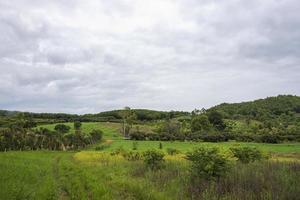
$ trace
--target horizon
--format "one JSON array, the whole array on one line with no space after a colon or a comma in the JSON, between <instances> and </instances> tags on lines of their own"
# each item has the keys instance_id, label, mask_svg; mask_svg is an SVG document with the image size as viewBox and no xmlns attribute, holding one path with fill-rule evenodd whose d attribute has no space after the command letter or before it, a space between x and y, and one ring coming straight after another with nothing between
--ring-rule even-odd
<instances>
[{"instance_id":1,"label":"horizon","mask_svg":"<svg viewBox=\"0 0 300 200\"><path fill-rule=\"evenodd\" d=\"M0 29L2 33L0 37L0 108L7 110L21 110L27 112L50 113L75 113L79 114L96 113L125 107L144 108L165 111L176 110L191 111L196 108L208 108L225 102L232 103L250 101L280 94L290 94L300 96L300 45L300 2L296 0L241 1L171 0L161 1L157 0L149 1L130 0L114 1L95 0L85 1L62 1L58 0L43 2L36 0L12 1L0 1Z\"/></svg>"},{"instance_id":2,"label":"horizon","mask_svg":"<svg viewBox=\"0 0 300 200\"><path fill-rule=\"evenodd\" d=\"M130 109L137 110L148 110L162 112L169 112L173 111L178 112L187 112L191 113L193 110L198 109L202 109L202 108L206 109L206 110L224 103L229 104L241 103L252 102L258 100L265 99L273 97L284 96L293 96L300 97L300 96L291 94L279 94L275 96L269 96L262 98L249 100L245 101L235 102L222 102L218 104L214 105L210 107L205 108L200 106L201 107L197 107L192 110L160 110L148 108L142 108L134 107L130 107ZM92 113L76 113L58 112L35 112L28 110L14 110L16 109L9 110L0 108L0 110L2 110L12 112L24 112L42 114L42 113L57 114L61 114L78 115L97 114L104 112L107 112L120 110L124 109L124 107L122 108L116 108L109 110L104 110Z\"/></svg>"}]
</instances>

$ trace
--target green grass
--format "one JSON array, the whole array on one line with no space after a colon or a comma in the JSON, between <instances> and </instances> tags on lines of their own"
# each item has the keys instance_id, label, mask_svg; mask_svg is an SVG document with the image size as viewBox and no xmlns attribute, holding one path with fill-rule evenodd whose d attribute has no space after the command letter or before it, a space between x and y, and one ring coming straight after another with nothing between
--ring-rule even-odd
<instances>
[{"instance_id":1,"label":"green grass","mask_svg":"<svg viewBox=\"0 0 300 200\"><path fill-rule=\"evenodd\" d=\"M188 161L167 158L164 169L155 172L146 169L142 161L136 161L132 162L125 160L119 156L112 156L107 152L84 151L80 152L53 152L32 151L28 152L0 152L0 199L6 200L15 199L66 199L64 200L73 199L103 199L126 200L138 199L142 200L195 199L244 199L296 199L300 194L299 175L300 164L283 162L263 162L246 165L236 164L230 173L230 175L223 178L218 182L203 182L200 192L189 184Z\"/></svg>"},{"instance_id":2,"label":"green grass","mask_svg":"<svg viewBox=\"0 0 300 200\"><path fill-rule=\"evenodd\" d=\"M89 133L94 129L101 129L104 133L105 140L106 139L121 139L122 137L122 136L119 132L120 124L116 123L104 122L90 122L86 123L82 123L82 125L81 129L83 133ZM53 131L56 124L49 124L47 125L42 125L38 127L40 127L47 128ZM70 132L74 132L74 130L73 123L69 122L71 123L63 123L66 125L71 127Z\"/></svg>"},{"instance_id":3,"label":"green grass","mask_svg":"<svg viewBox=\"0 0 300 200\"><path fill-rule=\"evenodd\" d=\"M294 143L272 144L258 143L236 142L222 142L218 143L200 142L182 142L176 141L172 142L168 141L162 141L163 149L171 148L175 148L182 152L186 152L198 147L205 146L216 146L221 148L228 149L234 146L252 146L256 147L261 150L266 152L277 153L300 153L300 143ZM132 148L133 141L129 140L124 140L120 132L121 125L117 123L101 122L90 122L86 123L82 123L82 131L86 133L90 132L94 129L101 129L104 133L104 139L111 140L111 145L104 151L111 151L117 148L121 147L127 150L133 149ZM138 149L142 151L153 148L155 149L159 147L160 141L137 141L138 145ZM51 129L54 129L55 123L50 125L46 125L40 126ZM72 128L71 131L74 131L73 127L73 123L64 123ZM94 146L88 148L91 150L94 150ZM147 125L146 128L150 128Z\"/></svg>"},{"instance_id":4,"label":"green grass","mask_svg":"<svg viewBox=\"0 0 300 200\"><path fill-rule=\"evenodd\" d=\"M229 149L230 147L239 146L251 146L256 147L261 150L266 152L277 153L300 153L300 144L298 143L284 144L271 144L253 143L249 143L227 142L218 143L200 142L182 142L176 141L172 142L166 141L159 142L161 141L136 141L138 145L138 150L145 151L143 150L152 149L158 149L159 147L159 143L162 143L163 149L171 148L175 148L179 150L180 151L185 152L190 151L198 147L204 146L207 147L214 147L212 146L219 147L225 149ZM125 140L114 140L109 148L106 149L106 151L110 151L114 149L122 147L123 148L127 150L128 150L132 149L133 143L133 141Z\"/></svg>"}]
</instances>

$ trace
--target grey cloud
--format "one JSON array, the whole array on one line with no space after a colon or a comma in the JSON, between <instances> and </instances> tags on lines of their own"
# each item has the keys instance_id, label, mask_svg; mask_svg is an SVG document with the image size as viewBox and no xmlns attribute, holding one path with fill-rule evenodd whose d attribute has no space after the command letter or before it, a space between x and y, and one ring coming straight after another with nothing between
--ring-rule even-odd
<instances>
[{"instance_id":1,"label":"grey cloud","mask_svg":"<svg viewBox=\"0 0 300 200\"><path fill-rule=\"evenodd\" d=\"M128 105L132 107L168 110L191 110L196 107L207 107L224 102L235 102L285 93L300 94L299 82L300 72L299 66L300 38L299 10L300 3L295 0L238 1L234 0L223 1L173 0L162 1L156 0L143 2L135 0L109 1L44 1L30 0L22 1L13 0L0 3L0 43L0 108L5 109L53 112L85 113L120 108Z\"/></svg>"}]
</instances>

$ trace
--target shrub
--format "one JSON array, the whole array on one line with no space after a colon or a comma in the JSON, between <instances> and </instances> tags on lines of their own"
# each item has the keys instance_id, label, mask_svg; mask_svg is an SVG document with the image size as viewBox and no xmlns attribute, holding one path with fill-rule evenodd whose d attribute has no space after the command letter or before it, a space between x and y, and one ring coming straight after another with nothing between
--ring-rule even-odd
<instances>
[{"instance_id":1,"label":"shrub","mask_svg":"<svg viewBox=\"0 0 300 200\"><path fill-rule=\"evenodd\" d=\"M130 161L134 161L141 160L142 158L142 156L139 152L135 151L130 151L128 152L123 154L123 156L126 160Z\"/></svg>"},{"instance_id":2,"label":"shrub","mask_svg":"<svg viewBox=\"0 0 300 200\"><path fill-rule=\"evenodd\" d=\"M272 143L276 144L274 143L279 143L281 142L279 136L270 134L264 134L260 136L260 138L261 142L266 143Z\"/></svg>"},{"instance_id":3,"label":"shrub","mask_svg":"<svg viewBox=\"0 0 300 200\"><path fill-rule=\"evenodd\" d=\"M167 154L170 155L175 155L179 153L180 153L180 151L174 148L167 148Z\"/></svg>"},{"instance_id":4,"label":"shrub","mask_svg":"<svg viewBox=\"0 0 300 200\"><path fill-rule=\"evenodd\" d=\"M263 155L261 151L254 147L232 147L230 149L233 154L238 160L239 161L243 163L248 163L260 160L263 158Z\"/></svg>"},{"instance_id":5,"label":"shrub","mask_svg":"<svg viewBox=\"0 0 300 200\"><path fill-rule=\"evenodd\" d=\"M70 128L70 127L64 124L57 124L54 128L54 130L58 131L60 133L64 134L69 132Z\"/></svg>"},{"instance_id":6,"label":"shrub","mask_svg":"<svg viewBox=\"0 0 300 200\"><path fill-rule=\"evenodd\" d=\"M164 159L164 154L161 152L154 150L149 150L145 152L144 151L143 156L145 165L152 170L156 170L161 168L163 167Z\"/></svg>"},{"instance_id":7,"label":"shrub","mask_svg":"<svg viewBox=\"0 0 300 200\"><path fill-rule=\"evenodd\" d=\"M94 142L96 142L102 140L103 136L103 131L99 129L93 129L90 133L91 136Z\"/></svg>"},{"instance_id":8,"label":"shrub","mask_svg":"<svg viewBox=\"0 0 300 200\"><path fill-rule=\"evenodd\" d=\"M218 178L224 175L228 172L230 168L229 161L225 155L221 154L218 148L206 148L202 147L197 149L192 152L187 153L186 159L191 161L192 163L190 171L191 173L191 177L193 177L197 179L199 178L210 179L214 178Z\"/></svg>"},{"instance_id":9,"label":"shrub","mask_svg":"<svg viewBox=\"0 0 300 200\"><path fill-rule=\"evenodd\" d=\"M209 134L201 135L200 138L201 139L206 142L219 142L228 141L228 139L225 135L220 133L221 134Z\"/></svg>"}]
</instances>

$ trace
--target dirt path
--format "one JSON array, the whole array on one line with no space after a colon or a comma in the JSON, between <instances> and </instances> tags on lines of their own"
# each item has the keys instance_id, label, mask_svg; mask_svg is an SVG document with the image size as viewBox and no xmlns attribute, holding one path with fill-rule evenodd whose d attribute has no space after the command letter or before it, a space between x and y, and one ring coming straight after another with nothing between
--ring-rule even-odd
<instances>
[{"instance_id":1,"label":"dirt path","mask_svg":"<svg viewBox=\"0 0 300 200\"><path fill-rule=\"evenodd\" d=\"M59 165L62 158L62 155L59 155L54 159L53 164L53 176L57 185L58 197L59 200L64 200L69 199L67 192L64 190L62 184L61 186L60 177L60 172Z\"/></svg>"}]
</instances>

